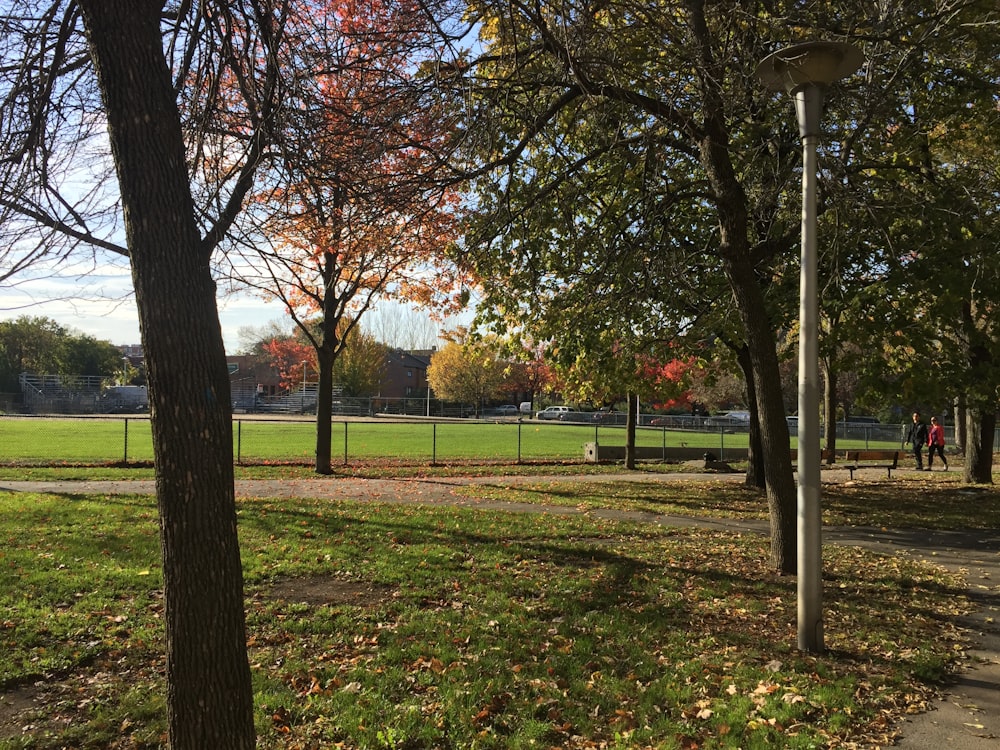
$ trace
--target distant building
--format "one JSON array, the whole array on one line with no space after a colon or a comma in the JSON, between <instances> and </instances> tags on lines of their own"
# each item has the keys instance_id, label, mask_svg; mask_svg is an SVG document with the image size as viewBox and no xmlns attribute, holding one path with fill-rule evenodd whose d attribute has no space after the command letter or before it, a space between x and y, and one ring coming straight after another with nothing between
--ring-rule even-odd
<instances>
[{"instance_id":1,"label":"distant building","mask_svg":"<svg viewBox=\"0 0 1000 750\"><path fill-rule=\"evenodd\" d=\"M227 355L226 359L230 377L233 405L236 410L253 410L260 402L275 398L282 394L280 374L266 359L252 355ZM378 397L391 399L406 398L426 398L428 391L427 370L436 349L408 351L393 349L388 352ZM120 346L124 358L128 359L130 367L143 371L144 357L141 345Z\"/></svg>"},{"instance_id":2,"label":"distant building","mask_svg":"<svg viewBox=\"0 0 1000 750\"><path fill-rule=\"evenodd\" d=\"M267 360L253 355L228 355L226 358L231 386L231 395L234 409L252 411L261 403L278 395L282 392L280 373Z\"/></svg>"},{"instance_id":3,"label":"distant building","mask_svg":"<svg viewBox=\"0 0 1000 750\"><path fill-rule=\"evenodd\" d=\"M383 398L415 398L426 397L428 389L427 372L434 349L408 352L400 349L389 350L387 357L379 395Z\"/></svg>"}]
</instances>

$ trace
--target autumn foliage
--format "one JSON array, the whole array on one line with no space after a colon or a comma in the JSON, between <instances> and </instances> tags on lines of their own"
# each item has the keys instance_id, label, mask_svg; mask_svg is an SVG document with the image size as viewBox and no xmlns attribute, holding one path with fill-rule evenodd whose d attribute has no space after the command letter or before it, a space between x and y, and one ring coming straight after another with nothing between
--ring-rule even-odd
<instances>
[{"instance_id":1,"label":"autumn foliage","mask_svg":"<svg viewBox=\"0 0 1000 750\"><path fill-rule=\"evenodd\" d=\"M245 254L244 279L266 295L282 300L298 323L323 318L357 317L380 297L446 307L460 302L466 280L446 259L446 252L459 236L459 193L440 182L436 157L453 133L455 120L417 64L438 54L434 27L423 4L410 2L360 2L333 0L319 16L334 29L311 29L305 19L297 19L303 67L310 73L300 76L283 116L285 149L274 171L276 186L257 192L258 213L271 246L257 256Z\"/></svg>"}]
</instances>

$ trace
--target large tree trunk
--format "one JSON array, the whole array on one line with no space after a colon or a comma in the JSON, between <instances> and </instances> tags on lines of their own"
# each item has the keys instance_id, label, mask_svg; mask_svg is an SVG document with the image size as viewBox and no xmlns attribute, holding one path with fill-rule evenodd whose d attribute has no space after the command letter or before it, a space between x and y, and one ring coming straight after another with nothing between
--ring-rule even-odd
<instances>
[{"instance_id":1,"label":"large tree trunk","mask_svg":"<svg viewBox=\"0 0 1000 750\"><path fill-rule=\"evenodd\" d=\"M774 332L767 319L763 295L750 263L725 259L724 264L747 335L747 344L752 372L760 432L761 453L764 465L771 534L771 562L776 571L793 575L797 568L797 492L792 471L787 423L785 418Z\"/></svg>"},{"instance_id":2,"label":"large tree trunk","mask_svg":"<svg viewBox=\"0 0 1000 750\"><path fill-rule=\"evenodd\" d=\"M978 379L980 387L976 391L964 393L966 416L965 459L963 482L979 484L992 484L993 445L997 421L997 408L995 382L991 377L993 360L989 346L984 343L973 343L968 350L970 371L986 374ZM970 303L964 303L963 316L966 322L966 330L972 332L977 339L980 335L972 320Z\"/></svg>"},{"instance_id":3,"label":"large tree trunk","mask_svg":"<svg viewBox=\"0 0 1000 750\"><path fill-rule=\"evenodd\" d=\"M967 407L965 458L963 481L967 483L984 484L992 484L992 470L994 439L997 422L997 415L995 405L992 409L988 407L981 410L973 407Z\"/></svg>"},{"instance_id":4,"label":"large tree trunk","mask_svg":"<svg viewBox=\"0 0 1000 750\"><path fill-rule=\"evenodd\" d=\"M172 750L254 748L253 693L247 658L242 575L236 525L229 381L207 250L201 242L195 220L176 102L162 48L158 12L161 4L124 0L81 0L88 37L105 104L112 149L119 180L148 377L160 523L165 605L169 739Z\"/></svg>"},{"instance_id":5,"label":"large tree trunk","mask_svg":"<svg viewBox=\"0 0 1000 750\"><path fill-rule=\"evenodd\" d=\"M728 133L727 115L721 84L725 76L713 57L713 47L705 16L705 2L692 2L688 6L691 29L705 67L701 70L704 99L704 117L699 140L700 157L714 196L719 224L719 254L744 328L751 365L761 436L761 452L764 464L771 533L771 565L781 573L794 573L797 567L797 492L793 475L776 348L776 336L768 316L764 295L755 270L755 254L750 246L747 198L732 163Z\"/></svg>"},{"instance_id":6,"label":"large tree trunk","mask_svg":"<svg viewBox=\"0 0 1000 750\"><path fill-rule=\"evenodd\" d=\"M334 358L330 349L324 345L317 351L319 368L316 415L315 473L327 475L332 473L332 402L333 370Z\"/></svg>"}]
</instances>

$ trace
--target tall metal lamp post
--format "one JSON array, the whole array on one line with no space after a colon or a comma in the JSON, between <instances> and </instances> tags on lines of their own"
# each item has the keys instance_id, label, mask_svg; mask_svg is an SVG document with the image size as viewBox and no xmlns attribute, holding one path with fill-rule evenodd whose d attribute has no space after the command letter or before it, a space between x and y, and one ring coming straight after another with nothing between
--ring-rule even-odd
<instances>
[{"instance_id":1,"label":"tall metal lamp post","mask_svg":"<svg viewBox=\"0 0 1000 750\"><path fill-rule=\"evenodd\" d=\"M300 395L300 411L304 414L306 410L306 397L307 381L308 361L302 361L303 369L302 387ZM317 406L317 413L318 411L318 404Z\"/></svg>"},{"instance_id":2,"label":"tall metal lamp post","mask_svg":"<svg viewBox=\"0 0 1000 750\"><path fill-rule=\"evenodd\" d=\"M816 233L816 194L817 150L825 85L854 73L862 63L862 53L850 44L818 41L799 44L772 53L758 65L757 74L769 89L788 92L794 99L803 151L800 285L800 326L798 396L797 588L798 592L798 648L805 651L818 652L823 651L822 588L822 553L820 491L820 451L818 337L818 301Z\"/></svg>"}]
</instances>

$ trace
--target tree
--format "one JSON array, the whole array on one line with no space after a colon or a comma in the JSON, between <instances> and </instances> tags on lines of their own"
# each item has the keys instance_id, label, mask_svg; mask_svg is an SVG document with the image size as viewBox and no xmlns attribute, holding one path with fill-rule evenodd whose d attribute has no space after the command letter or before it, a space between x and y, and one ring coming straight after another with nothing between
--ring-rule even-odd
<instances>
[{"instance_id":1,"label":"tree","mask_svg":"<svg viewBox=\"0 0 1000 750\"><path fill-rule=\"evenodd\" d=\"M483 2L482 9L485 54L480 65L471 65L466 78L482 105L470 118L470 148L498 157L478 174L479 202L485 213L470 239L473 249L493 244L477 257L483 277L500 270L489 290L486 308L504 318L502 325L531 316L530 307L564 307L575 329L603 330L613 309L617 327L637 327L647 340L674 340L679 329L691 326L690 303L672 284L693 292L700 307L724 296L732 301L739 333L745 341L764 462L772 533L772 562L777 571L795 571L795 496L775 342L781 307L768 299L766 280L776 276L777 259L795 246L798 216L781 200L797 149L768 151L781 120L769 115L752 67L766 53L775 18L755 18L741 7L697 2L633 3L625 14L600 5L547 3L528 5Z\"/></svg>"},{"instance_id":2,"label":"tree","mask_svg":"<svg viewBox=\"0 0 1000 750\"><path fill-rule=\"evenodd\" d=\"M247 658L242 573L236 528L230 390L212 273L212 254L240 211L272 131L273 105L281 96L277 66L282 58L282 24L291 9L291 2L181 4L162 14L162 3L127 0L84 0L72 2L4 4L0 68L0 196L6 237L16 235L22 242L7 247L30 264L33 248L45 248L51 257L68 257L76 247L104 249L128 257L138 306L150 395L163 568L169 743L174 748L254 748L252 689ZM116 179L108 182L97 169L113 164ZM239 111L241 128L223 127ZM243 85L222 89L219 82L232 79ZM120 227L126 245L114 241Z\"/></svg>"},{"instance_id":3,"label":"tree","mask_svg":"<svg viewBox=\"0 0 1000 750\"><path fill-rule=\"evenodd\" d=\"M434 4L386 1L363 4L345 0L324 0L315 29L300 17L295 31L301 42L295 68L312 72L296 75L297 86L287 99L288 109L281 113L283 150L273 169L279 184L257 192L254 213L267 243L257 238L232 267L237 281L283 301L297 327L314 348L319 377L317 400L316 472L331 473L331 417L334 368L354 327L380 298L391 298L428 306L461 304L464 279L444 253L457 238L459 204L456 192L436 177L438 153L451 137L453 117L420 69L435 67L444 42L442 20L428 13Z\"/></svg>"},{"instance_id":4,"label":"tree","mask_svg":"<svg viewBox=\"0 0 1000 750\"><path fill-rule=\"evenodd\" d=\"M272 365L279 375L281 387L287 390L292 390L302 385L306 381L309 368L317 372L314 347L308 342L297 336L274 337L263 345L263 351L270 359Z\"/></svg>"},{"instance_id":5,"label":"tree","mask_svg":"<svg viewBox=\"0 0 1000 750\"><path fill-rule=\"evenodd\" d=\"M795 502L776 341L794 317L801 148L786 96L769 102L755 74L756 63L776 47L806 38L854 39L871 61L865 74L835 85L827 98L820 180L825 227L838 228L856 186L901 170L927 171L900 151L892 159L872 158L895 127L920 112L913 103L952 90L956 79L968 78L984 92L995 91L990 58L996 10L989 2L959 3L942 14L939 2L881 2L876 10L847 3L779 3L629 2L612 6L589 2L516 4L480 2L484 56L469 65L462 82L483 105L469 113L469 149L491 161L475 173L482 211L468 242L483 276L492 278L485 308L498 326L541 319L549 308L562 306L576 325L600 331L614 309L616 321L652 329L658 322L673 335L683 323L698 342L718 335L731 347L746 377L752 420L753 467L759 454L770 511L773 566L786 573L794 570ZM856 244L848 265L859 271L875 269L891 251L872 256ZM843 341L854 331L850 317L830 317ZM980 68L968 66L969 49L981 50ZM826 256L826 272L838 269L838 256ZM915 139L910 150L915 158L923 152ZM980 79L973 71L985 68L992 72ZM977 45L961 43L978 35Z\"/></svg>"},{"instance_id":6,"label":"tree","mask_svg":"<svg viewBox=\"0 0 1000 750\"><path fill-rule=\"evenodd\" d=\"M968 432L979 439L966 440L965 482L991 482L993 444L999 395L996 388L1000 341L995 323L995 301L1000 290L1000 270L994 250L998 237L996 205L997 177L993 156L996 146L1000 42L995 32L998 15L995 3L975 1L955 4L946 16L900 14L896 20L909 24L910 33L872 42L866 50L873 61L869 77L880 92L869 118L873 138L858 137L854 145L855 163L845 166L845 181L831 184L830 193L842 209L827 213L842 251L831 261L823 304L841 330L832 333L826 352L860 375L863 389L889 398L908 413L915 407L941 414L960 396L972 403Z\"/></svg>"},{"instance_id":7,"label":"tree","mask_svg":"<svg viewBox=\"0 0 1000 750\"><path fill-rule=\"evenodd\" d=\"M238 345L237 354L246 355L265 355L265 346L275 339L286 338L290 336L288 329L278 320L273 320L260 326L241 326L238 330Z\"/></svg>"},{"instance_id":8,"label":"tree","mask_svg":"<svg viewBox=\"0 0 1000 750\"><path fill-rule=\"evenodd\" d=\"M432 355L427 372L428 381L437 398L455 402L473 404L478 412L484 403L502 394L505 383L505 364L496 358L493 348L480 343L462 343L451 341Z\"/></svg>"},{"instance_id":9,"label":"tree","mask_svg":"<svg viewBox=\"0 0 1000 750\"><path fill-rule=\"evenodd\" d=\"M19 390L19 375L24 372L39 374L57 374L65 377L78 376L109 376L121 369L122 357L120 350L109 342L97 340L90 336L76 333L45 317L21 316L13 320L0 321L0 391L15 392Z\"/></svg>"},{"instance_id":10,"label":"tree","mask_svg":"<svg viewBox=\"0 0 1000 750\"><path fill-rule=\"evenodd\" d=\"M359 327L353 327L350 334L345 337L345 344L334 365L333 380L341 389L342 395L349 397L369 397L377 394L385 371L389 348Z\"/></svg>"},{"instance_id":11,"label":"tree","mask_svg":"<svg viewBox=\"0 0 1000 750\"><path fill-rule=\"evenodd\" d=\"M693 355L682 358L675 358L664 361L648 357L639 361L640 371L638 382L644 386L639 396L656 408L666 410L682 408L686 411L690 411L693 405L691 388L695 375L700 369L700 363Z\"/></svg>"},{"instance_id":12,"label":"tree","mask_svg":"<svg viewBox=\"0 0 1000 750\"><path fill-rule=\"evenodd\" d=\"M635 451L640 401L676 402L685 398L686 384L686 372L693 362L683 363L677 360L662 362L658 355L668 354L670 347L658 347L628 339L618 339L619 330L610 326L588 342L585 354L578 355L571 363L556 367L565 392L575 400L610 406L623 400L627 404L625 462L627 468L634 469L636 465ZM577 351L577 347L569 346L567 352ZM633 346L643 346L644 350L634 350Z\"/></svg>"},{"instance_id":13,"label":"tree","mask_svg":"<svg viewBox=\"0 0 1000 750\"><path fill-rule=\"evenodd\" d=\"M507 388L511 393L519 394L527 398L533 404L538 396L551 390L553 386L555 377L551 366L544 358L544 347L536 346L522 342L518 345L508 340L510 345L507 351L514 357L508 362L506 378Z\"/></svg>"}]
</instances>

